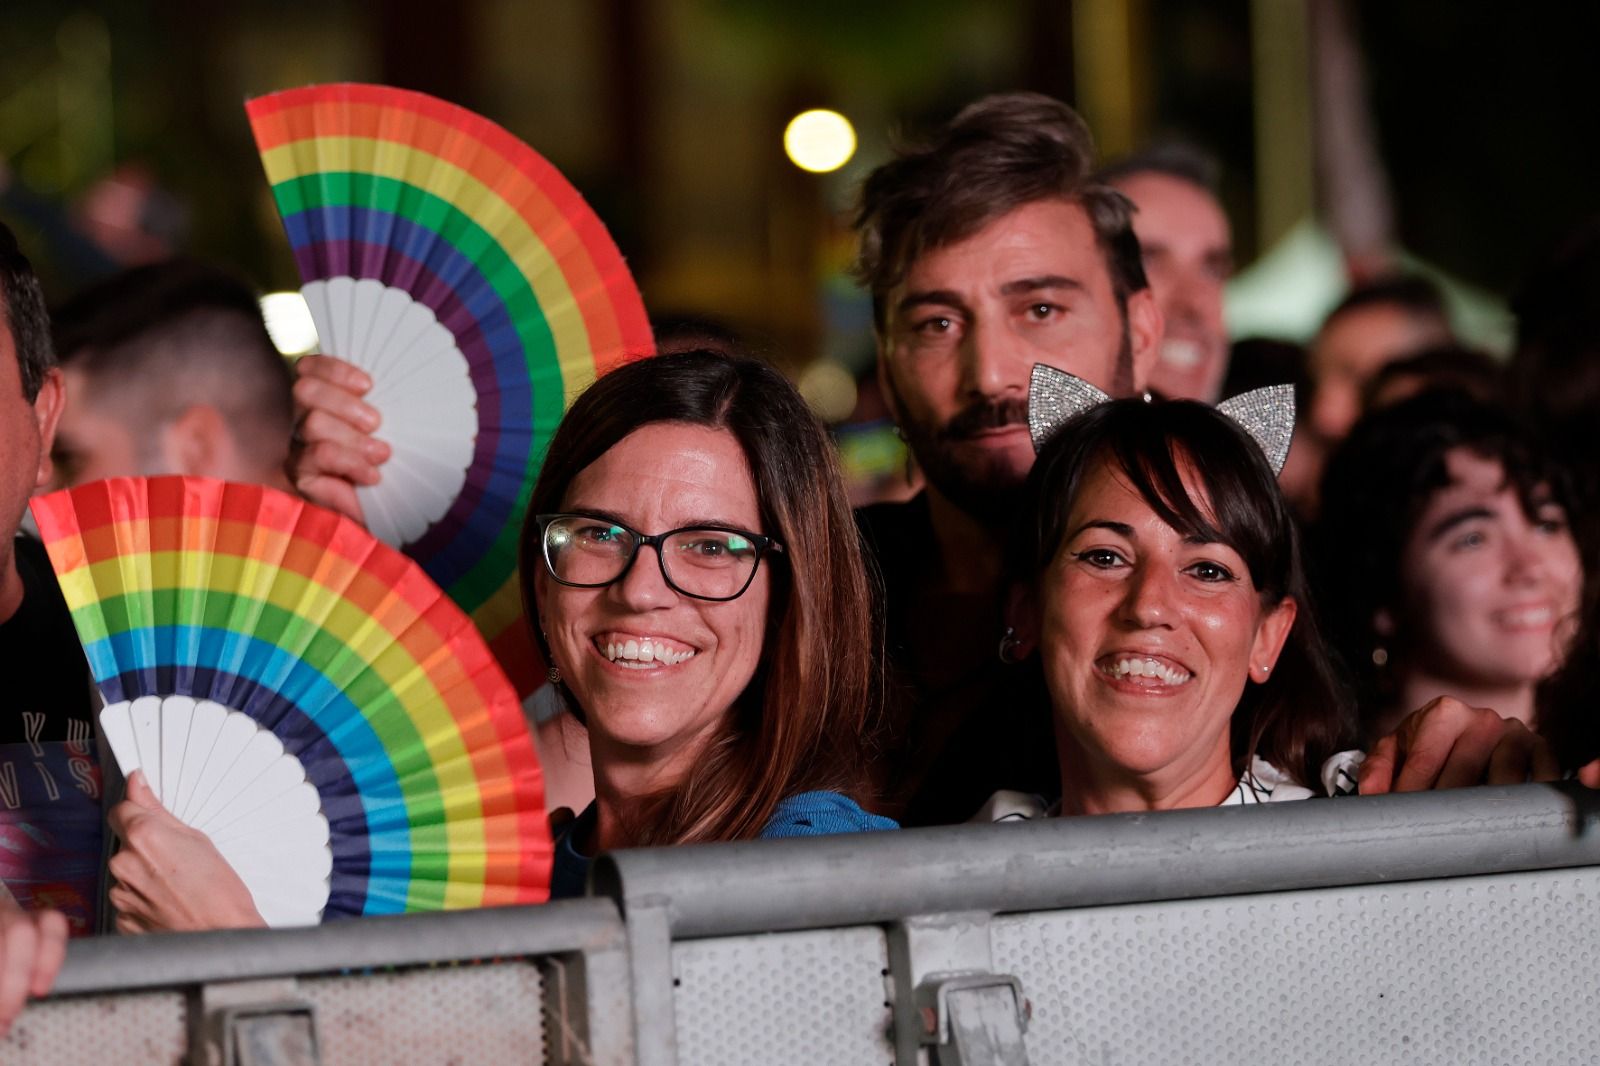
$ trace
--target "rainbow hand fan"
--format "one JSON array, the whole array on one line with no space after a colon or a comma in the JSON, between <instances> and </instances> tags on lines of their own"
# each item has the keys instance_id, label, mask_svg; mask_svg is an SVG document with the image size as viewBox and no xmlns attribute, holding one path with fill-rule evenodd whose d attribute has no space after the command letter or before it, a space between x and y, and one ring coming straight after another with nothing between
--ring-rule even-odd
<instances>
[{"instance_id":1,"label":"rainbow hand fan","mask_svg":"<svg viewBox=\"0 0 1600 1066\"><path fill-rule=\"evenodd\" d=\"M539 682L515 574L518 537L541 457L568 403L601 372L653 349L646 313L628 269L599 219L554 167L507 131L480 116L423 94L373 85L339 84L285 91L251 100L246 106L324 351L361 365L375 380L369 400L383 415L380 436L394 448L379 486L358 490L369 528L384 542L403 547L475 620L524 696Z\"/></svg>"},{"instance_id":2,"label":"rainbow hand fan","mask_svg":"<svg viewBox=\"0 0 1600 1066\"><path fill-rule=\"evenodd\" d=\"M541 901L547 896L551 850L537 757L515 693L469 619L417 566L355 523L273 489L189 477L98 481L33 500L32 509L105 701L100 722L123 773L142 769L161 802L181 820L206 832L245 882L269 925L308 924L323 918Z\"/></svg>"}]
</instances>

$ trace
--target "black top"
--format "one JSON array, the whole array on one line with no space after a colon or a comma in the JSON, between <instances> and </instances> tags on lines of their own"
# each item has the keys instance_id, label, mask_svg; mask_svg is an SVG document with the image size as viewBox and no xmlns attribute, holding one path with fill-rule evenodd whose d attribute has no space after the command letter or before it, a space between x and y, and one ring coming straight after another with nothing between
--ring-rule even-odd
<instances>
[{"instance_id":1,"label":"black top","mask_svg":"<svg viewBox=\"0 0 1600 1066\"><path fill-rule=\"evenodd\" d=\"M22 579L25 597L15 614L0 626L0 743L55 741L88 742L93 736L91 694L88 667L68 609L42 544L30 538L18 537L14 542L16 564Z\"/></svg>"},{"instance_id":2,"label":"black top","mask_svg":"<svg viewBox=\"0 0 1600 1066\"><path fill-rule=\"evenodd\" d=\"M996 654L1003 627L1003 595L976 597L955 592L942 579L943 568L925 494L906 502L876 504L857 511L858 525L882 575L888 659L887 701L891 725L880 776L886 811L907 826L953 824L969 820L996 790L1009 789L1048 795L1059 792L1059 774L1048 699L1036 663L1004 664Z\"/></svg>"},{"instance_id":3,"label":"black top","mask_svg":"<svg viewBox=\"0 0 1600 1066\"><path fill-rule=\"evenodd\" d=\"M16 562L24 587L23 599L15 615L0 624L0 886L25 909L52 907L64 912L74 936L89 933L96 929L102 859L103 819L101 807L102 780L92 725L93 703L88 667L69 613L42 545L21 536L14 541Z\"/></svg>"}]
</instances>

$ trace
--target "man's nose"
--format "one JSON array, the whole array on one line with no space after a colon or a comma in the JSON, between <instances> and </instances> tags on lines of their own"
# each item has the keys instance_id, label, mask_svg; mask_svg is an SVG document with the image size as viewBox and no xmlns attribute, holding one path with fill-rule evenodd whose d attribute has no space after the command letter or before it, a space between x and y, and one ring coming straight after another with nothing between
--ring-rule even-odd
<instances>
[{"instance_id":1,"label":"man's nose","mask_svg":"<svg viewBox=\"0 0 1600 1066\"><path fill-rule=\"evenodd\" d=\"M962 345L963 388L966 393L994 398L1025 392L1031 364L1019 357L1017 339L1001 322L980 320L969 332Z\"/></svg>"}]
</instances>

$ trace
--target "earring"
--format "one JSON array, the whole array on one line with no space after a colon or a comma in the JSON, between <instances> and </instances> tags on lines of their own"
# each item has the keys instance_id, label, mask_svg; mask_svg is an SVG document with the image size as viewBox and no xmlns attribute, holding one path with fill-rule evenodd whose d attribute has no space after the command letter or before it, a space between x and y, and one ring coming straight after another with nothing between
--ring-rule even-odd
<instances>
[{"instance_id":1,"label":"earring","mask_svg":"<svg viewBox=\"0 0 1600 1066\"><path fill-rule=\"evenodd\" d=\"M1257 665L1252 668L1253 672L1259 673L1258 683L1264 683L1270 675L1271 665Z\"/></svg>"},{"instance_id":2,"label":"earring","mask_svg":"<svg viewBox=\"0 0 1600 1066\"><path fill-rule=\"evenodd\" d=\"M550 684L557 685L561 683L562 677L559 667L552 665L547 672L547 678Z\"/></svg>"},{"instance_id":3,"label":"earring","mask_svg":"<svg viewBox=\"0 0 1600 1066\"><path fill-rule=\"evenodd\" d=\"M1371 660L1374 666L1379 667L1384 667L1389 662L1389 654L1386 648L1381 645L1376 645L1373 649L1371 655Z\"/></svg>"},{"instance_id":4,"label":"earring","mask_svg":"<svg viewBox=\"0 0 1600 1066\"><path fill-rule=\"evenodd\" d=\"M1007 626L1000 640L997 651L1000 661L1007 664L1015 664L1018 660L1016 653L1022 642L1017 636L1014 627Z\"/></svg>"}]
</instances>

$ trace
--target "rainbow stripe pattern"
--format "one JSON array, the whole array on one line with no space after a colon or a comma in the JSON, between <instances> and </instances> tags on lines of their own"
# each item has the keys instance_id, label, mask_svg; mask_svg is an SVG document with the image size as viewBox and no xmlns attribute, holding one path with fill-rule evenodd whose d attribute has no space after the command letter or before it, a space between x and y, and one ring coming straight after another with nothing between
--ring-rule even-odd
<instances>
[{"instance_id":1,"label":"rainbow stripe pattern","mask_svg":"<svg viewBox=\"0 0 1600 1066\"><path fill-rule=\"evenodd\" d=\"M541 457L566 407L599 373L652 351L651 331L634 280L600 220L556 169L519 139L481 116L423 94L374 85L333 84L279 92L247 102L248 115L303 282L340 278L374 279L412 294L450 331L467 363L477 396L479 427L467 481L447 513L404 549L473 617L524 695L539 681L515 576L517 540Z\"/></svg>"},{"instance_id":2,"label":"rainbow stripe pattern","mask_svg":"<svg viewBox=\"0 0 1600 1066\"><path fill-rule=\"evenodd\" d=\"M410 559L382 544L354 522L268 488L181 477L100 481L35 499L33 511L98 685L108 703L148 696L182 695L210 699L250 716L300 760L329 820L333 866L325 918L543 901L547 894L551 851L538 760L516 695L469 619Z\"/></svg>"}]
</instances>

